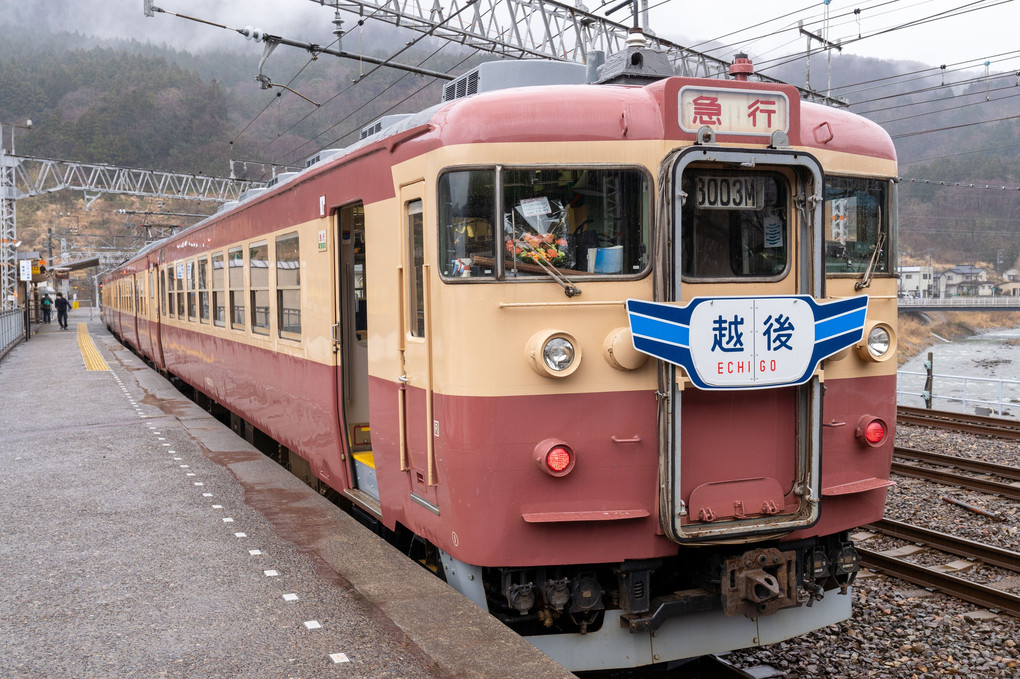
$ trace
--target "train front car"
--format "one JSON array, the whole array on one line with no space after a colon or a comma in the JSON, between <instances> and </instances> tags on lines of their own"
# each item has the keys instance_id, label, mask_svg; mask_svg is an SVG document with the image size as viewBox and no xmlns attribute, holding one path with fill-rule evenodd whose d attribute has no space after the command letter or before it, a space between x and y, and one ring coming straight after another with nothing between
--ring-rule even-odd
<instances>
[{"instance_id":1,"label":"train front car","mask_svg":"<svg viewBox=\"0 0 1020 679\"><path fill-rule=\"evenodd\" d=\"M884 130L847 112L801 102L796 88L738 80L697 80L672 77L646 82L496 91L450 103L432 118L433 134L443 142L428 156L435 178L434 229L428 190L401 198L409 233L407 342L402 369L407 442L386 442L372 423L383 512L439 545L449 581L566 666L578 670L641 665L779 641L845 619L852 612L848 588L860 565L848 531L882 516L889 475L894 420L896 291L889 267L894 238L895 151ZM403 482L385 461L388 448L406 456L412 503L387 501L387 490Z\"/></svg>"}]
</instances>

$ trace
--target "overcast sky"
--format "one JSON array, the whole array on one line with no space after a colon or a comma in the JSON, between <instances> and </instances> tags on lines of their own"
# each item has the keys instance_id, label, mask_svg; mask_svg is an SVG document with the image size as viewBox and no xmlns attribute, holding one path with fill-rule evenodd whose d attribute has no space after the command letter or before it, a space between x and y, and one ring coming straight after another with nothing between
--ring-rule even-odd
<instances>
[{"instance_id":1,"label":"overcast sky","mask_svg":"<svg viewBox=\"0 0 1020 679\"><path fill-rule=\"evenodd\" d=\"M717 0L710 2L687 0L649 0L652 29L660 35L694 49L708 50L707 41L717 40L733 47L711 52L727 62L738 48L753 53L758 63L803 51L808 41L798 30L799 19L813 33L844 42L844 53L886 59L914 60L930 65L991 61L994 70L1017 70L1020 58L1012 54L1010 59L994 55L1020 51L1020 6L1012 0L832 0L828 6L829 24L826 30L824 2L743 0ZM100 36L130 38L189 49L217 46L245 49L243 38L237 34L162 13L147 19L143 13L144 0L53 0L41 1L9 0L0 3L0 11L29 17L34 24ZM152 0L156 7L237 28L249 25L295 40L325 44L331 41L333 9L312 0ZM344 45L355 52L357 33L349 14L344 29L355 30ZM601 12L597 0L584 0L589 10ZM611 17L622 23L630 23L622 9ZM260 49L249 42L247 48L258 54ZM451 0L439 0L447 8Z\"/></svg>"}]
</instances>

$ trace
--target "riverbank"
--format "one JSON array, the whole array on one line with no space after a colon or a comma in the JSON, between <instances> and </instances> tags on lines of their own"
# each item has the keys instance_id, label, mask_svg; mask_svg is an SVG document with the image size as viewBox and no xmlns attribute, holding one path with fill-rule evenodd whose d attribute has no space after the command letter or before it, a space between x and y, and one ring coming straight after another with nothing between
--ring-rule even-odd
<instances>
[{"instance_id":1,"label":"riverbank","mask_svg":"<svg viewBox=\"0 0 1020 679\"><path fill-rule=\"evenodd\" d=\"M898 362L900 366L910 358L925 351L928 347L940 341L939 337L948 340L955 340L973 336L996 329L1020 327L1020 312L950 312L900 313L898 317Z\"/></svg>"}]
</instances>

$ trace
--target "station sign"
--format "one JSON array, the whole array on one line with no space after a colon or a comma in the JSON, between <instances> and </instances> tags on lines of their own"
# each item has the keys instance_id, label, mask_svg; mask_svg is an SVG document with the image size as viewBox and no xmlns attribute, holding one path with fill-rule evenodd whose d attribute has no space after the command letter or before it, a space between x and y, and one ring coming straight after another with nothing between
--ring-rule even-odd
<instances>
[{"instance_id":1,"label":"station sign","mask_svg":"<svg viewBox=\"0 0 1020 679\"><path fill-rule=\"evenodd\" d=\"M678 93L678 125L684 132L695 133L703 126L711 127L717 134L767 136L776 131L790 132L790 101L786 94L780 91L694 86L682 86Z\"/></svg>"},{"instance_id":2,"label":"station sign","mask_svg":"<svg viewBox=\"0 0 1020 679\"><path fill-rule=\"evenodd\" d=\"M25 282L31 282L33 273L33 260L24 259L19 261L19 280Z\"/></svg>"},{"instance_id":3,"label":"station sign","mask_svg":"<svg viewBox=\"0 0 1020 679\"><path fill-rule=\"evenodd\" d=\"M862 340L869 297L863 296L821 303L806 295L752 297L699 297L682 306L631 299L626 303L635 349L682 367L696 387L703 389L756 389L793 386L807 382L823 359Z\"/></svg>"}]
</instances>

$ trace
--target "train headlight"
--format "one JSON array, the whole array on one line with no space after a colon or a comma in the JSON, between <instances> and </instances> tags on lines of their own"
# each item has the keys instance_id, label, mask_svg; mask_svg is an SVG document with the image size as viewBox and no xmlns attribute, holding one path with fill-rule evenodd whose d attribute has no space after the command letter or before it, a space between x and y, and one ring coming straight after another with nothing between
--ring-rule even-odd
<instances>
[{"instance_id":1,"label":"train headlight","mask_svg":"<svg viewBox=\"0 0 1020 679\"><path fill-rule=\"evenodd\" d=\"M866 360L877 362L886 361L895 355L896 343L895 334L891 326L883 322L869 322L865 328L865 336L863 341L857 345L858 354Z\"/></svg>"},{"instance_id":2,"label":"train headlight","mask_svg":"<svg viewBox=\"0 0 1020 679\"><path fill-rule=\"evenodd\" d=\"M541 470L550 476L559 477L565 476L573 470L575 462L575 454L571 447L562 440L550 438L542 441L534 448L534 459Z\"/></svg>"},{"instance_id":3,"label":"train headlight","mask_svg":"<svg viewBox=\"0 0 1020 679\"><path fill-rule=\"evenodd\" d=\"M891 338L889 332L884 327L876 326L870 330L867 340L868 350L873 356L880 357L885 355L888 351L891 344Z\"/></svg>"},{"instance_id":4,"label":"train headlight","mask_svg":"<svg viewBox=\"0 0 1020 679\"><path fill-rule=\"evenodd\" d=\"M859 419L855 433L858 439L869 446L876 447L885 442L888 432L888 427L885 421L878 417L870 415L864 415Z\"/></svg>"},{"instance_id":5,"label":"train headlight","mask_svg":"<svg viewBox=\"0 0 1020 679\"><path fill-rule=\"evenodd\" d=\"M552 370L559 372L568 369L573 362L575 351L572 343L564 337L554 337L547 342L543 348L543 357L546 365Z\"/></svg>"},{"instance_id":6,"label":"train headlight","mask_svg":"<svg viewBox=\"0 0 1020 679\"><path fill-rule=\"evenodd\" d=\"M565 377L576 371L579 366L581 358L581 347L574 337L567 333L559 330L545 329L534 334L529 341L526 350L533 369L542 376L556 378Z\"/></svg>"}]
</instances>

